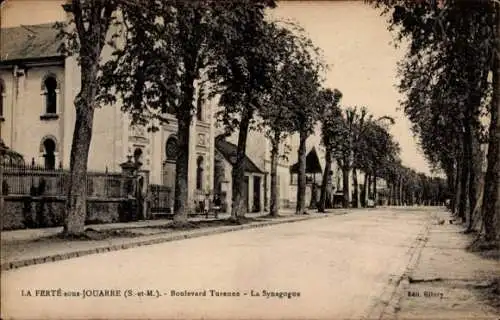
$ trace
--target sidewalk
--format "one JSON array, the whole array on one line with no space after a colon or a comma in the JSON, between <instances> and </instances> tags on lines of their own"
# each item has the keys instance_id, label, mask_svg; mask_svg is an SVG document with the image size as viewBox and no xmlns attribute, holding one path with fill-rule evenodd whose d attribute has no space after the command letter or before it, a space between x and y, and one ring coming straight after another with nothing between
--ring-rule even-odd
<instances>
[{"instance_id":1,"label":"sidewalk","mask_svg":"<svg viewBox=\"0 0 500 320\"><path fill-rule=\"evenodd\" d=\"M2 245L3 244L11 243L21 241L32 241L38 239L56 235L62 232L63 227L54 227L52 228L24 229L20 230L2 231L0 236ZM98 231L141 228L154 227L162 226L172 220L166 219L160 219L156 220L144 220L132 222L101 224L97 224L87 225L86 228L91 228ZM189 217L189 221L212 221L216 219L211 215L207 220L203 215L193 217ZM266 212L262 213L248 213L244 216L251 218L257 218L269 214ZM285 216L292 216L295 212L291 209L285 209L280 212L280 215ZM230 217L230 214L225 213L219 215L219 219L225 219Z\"/></svg>"},{"instance_id":2,"label":"sidewalk","mask_svg":"<svg viewBox=\"0 0 500 320\"><path fill-rule=\"evenodd\" d=\"M86 227L98 231L107 231L116 232L112 236L102 240L77 240L69 241L55 237L62 231L62 227L54 228L1 231L1 270L7 270L37 264L79 257L86 255L126 249L140 246L203 236L246 229L326 217L341 213L334 211L324 215L315 213L301 216L296 216L292 210L280 210L280 218L271 218L265 217L268 213L247 214L246 217L255 219L255 221L240 225L225 224L221 219L229 218L229 214L221 214L218 221L213 218L198 217L190 218L189 222L199 222L200 227L186 230L168 228L172 220L150 220L126 223L120 223L96 225L90 225Z\"/></svg>"},{"instance_id":3,"label":"sidewalk","mask_svg":"<svg viewBox=\"0 0 500 320\"><path fill-rule=\"evenodd\" d=\"M435 221L431 227L422 251L413 265L409 266L406 277L400 284L393 300L389 304L382 318L387 319L491 319L496 320L500 319L500 294L498 286L500 275L500 264L498 260L482 258L479 254L466 251L474 236L463 234L464 228L460 225L450 224L451 217L449 213L442 211L435 213Z\"/></svg>"}]
</instances>

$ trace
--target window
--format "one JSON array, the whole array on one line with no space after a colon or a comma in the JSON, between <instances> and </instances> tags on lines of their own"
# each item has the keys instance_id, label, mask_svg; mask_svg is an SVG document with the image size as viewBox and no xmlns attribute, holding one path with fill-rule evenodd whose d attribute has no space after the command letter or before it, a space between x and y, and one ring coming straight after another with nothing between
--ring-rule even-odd
<instances>
[{"instance_id":1,"label":"window","mask_svg":"<svg viewBox=\"0 0 500 320\"><path fill-rule=\"evenodd\" d=\"M177 157L178 150L177 139L175 136L172 136L168 138L166 145L166 157L167 161L176 161Z\"/></svg>"},{"instance_id":2,"label":"window","mask_svg":"<svg viewBox=\"0 0 500 320\"><path fill-rule=\"evenodd\" d=\"M55 141L51 138L46 138L43 142L44 152L44 156L43 154L44 160L45 168L51 170L55 169L55 157L56 145Z\"/></svg>"},{"instance_id":3,"label":"window","mask_svg":"<svg viewBox=\"0 0 500 320\"><path fill-rule=\"evenodd\" d=\"M50 76L45 79L44 83L45 97L45 113L48 114L56 114L57 112L57 81L54 76Z\"/></svg>"},{"instance_id":4,"label":"window","mask_svg":"<svg viewBox=\"0 0 500 320\"><path fill-rule=\"evenodd\" d=\"M203 184L203 173L204 169L203 168L203 164L204 160L202 156L199 156L197 160L196 182L196 189L198 190L202 190Z\"/></svg>"}]
</instances>

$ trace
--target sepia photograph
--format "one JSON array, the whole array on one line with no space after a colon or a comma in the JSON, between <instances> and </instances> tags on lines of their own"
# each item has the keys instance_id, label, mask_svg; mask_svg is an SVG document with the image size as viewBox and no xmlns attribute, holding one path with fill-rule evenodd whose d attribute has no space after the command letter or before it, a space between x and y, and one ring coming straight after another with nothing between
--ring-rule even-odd
<instances>
[{"instance_id":1,"label":"sepia photograph","mask_svg":"<svg viewBox=\"0 0 500 320\"><path fill-rule=\"evenodd\" d=\"M1 245L0 320L166 319L339 320L500 319L500 0L0 0L0 231Z\"/></svg>"}]
</instances>

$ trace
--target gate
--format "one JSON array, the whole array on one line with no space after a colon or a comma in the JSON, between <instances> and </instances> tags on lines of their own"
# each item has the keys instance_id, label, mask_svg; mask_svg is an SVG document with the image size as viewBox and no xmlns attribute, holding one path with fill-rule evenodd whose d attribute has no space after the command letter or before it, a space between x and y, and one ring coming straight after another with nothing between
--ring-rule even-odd
<instances>
[{"instance_id":1,"label":"gate","mask_svg":"<svg viewBox=\"0 0 500 320\"><path fill-rule=\"evenodd\" d=\"M155 185L153 184L148 187L150 188L151 200L150 205L152 215L167 214L172 214L172 205L171 188L163 185Z\"/></svg>"}]
</instances>

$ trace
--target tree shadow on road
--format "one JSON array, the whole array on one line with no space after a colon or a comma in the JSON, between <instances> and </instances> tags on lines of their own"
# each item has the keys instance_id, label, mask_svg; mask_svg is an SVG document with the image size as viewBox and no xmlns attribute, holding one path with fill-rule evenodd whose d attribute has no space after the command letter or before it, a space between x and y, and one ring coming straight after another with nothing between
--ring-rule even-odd
<instances>
[{"instance_id":1,"label":"tree shadow on road","mask_svg":"<svg viewBox=\"0 0 500 320\"><path fill-rule=\"evenodd\" d=\"M132 230L122 229L102 230L102 231L91 228L86 228L83 233L76 235L68 235L64 233L60 233L56 235L42 238L36 240L34 241L54 240L77 241L100 240L104 240L112 238L131 238L140 236L140 234L134 233Z\"/></svg>"},{"instance_id":2,"label":"tree shadow on road","mask_svg":"<svg viewBox=\"0 0 500 320\"><path fill-rule=\"evenodd\" d=\"M180 223L170 222L164 225L152 227L148 228L157 228L165 230L189 230L205 228L220 227L227 226L242 225L254 222L261 221L261 220L255 218L239 217L236 219L229 218L221 219L216 219L195 221L191 221Z\"/></svg>"}]
</instances>

